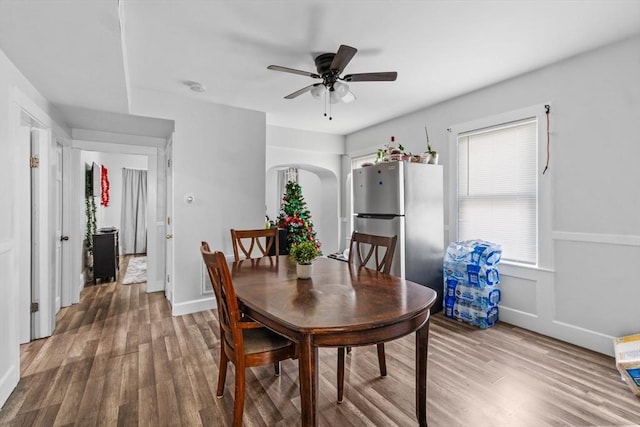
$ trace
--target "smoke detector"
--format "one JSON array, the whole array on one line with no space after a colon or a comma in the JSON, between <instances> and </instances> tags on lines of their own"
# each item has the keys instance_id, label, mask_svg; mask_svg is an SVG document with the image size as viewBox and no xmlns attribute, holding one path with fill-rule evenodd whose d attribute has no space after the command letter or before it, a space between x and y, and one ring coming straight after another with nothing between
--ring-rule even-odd
<instances>
[{"instance_id":1,"label":"smoke detector","mask_svg":"<svg viewBox=\"0 0 640 427\"><path fill-rule=\"evenodd\" d=\"M190 82L186 82L186 84L190 89L191 90L195 92L202 93L206 91L206 87L200 83L198 82L192 81L188 81Z\"/></svg>"}]
</instances>

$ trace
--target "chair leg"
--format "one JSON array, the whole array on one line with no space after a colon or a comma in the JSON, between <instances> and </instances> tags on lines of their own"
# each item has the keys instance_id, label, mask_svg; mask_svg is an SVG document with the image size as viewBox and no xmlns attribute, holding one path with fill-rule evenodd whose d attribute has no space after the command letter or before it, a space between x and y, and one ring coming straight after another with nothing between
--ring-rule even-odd
<instances>
[{"instance_id":1,"label":"chair leg","mask_svg":"<svg viewBox=\"0 0 640 427\"><path fill-rule=\"evenodd\" d=\"M235 396L233 418L233 427L242 427L243 410L244 406L245 388L245 368L244 364L239 363L234 367L236 368L235 383Z\"/></svg>"},{"instance_id":2,"label":"chair leg","mask_svg":"<svg viewBox=\"0 0 640 427\"><path fill-rule=\"evenodd\" d=\"M384 345L385 344L381 343L377 345L378 355L380 371L381 376L383 377L387 376L386 362Z\"/></svg>"},{"instance_id":3,"label":"chair leg","mask_svg":"<svg viewBox=\"0 0 640 427\"><path fill-rule=\"evenodd\" d=\"M337 355L337 402L341 404L343 400L344 388L344 376L345 354L345 347L339 347Z\"/></svg>"},{"instance_id":4,"label":"chair leg","mask_svg":"<svg viewBox=\"0 0 640 427\"><path fill-rule=\"evenodd\" d=\"M273 364L274 366L275 374L276 376L280 376L280 362L278 361Z\"/></svg>"},{"instance_id":5,"label":"chair leg","mask_svg":"<svg viewBox=\"0 0 640 427\"><path fill-rule=\"evenodd\" d=\"M219 365L219 373L217 389L216 396L219 398L223 396L226 377L228 360L227 356L223 348L221 348L220 360Z\"/></svg>"}]
</instances>

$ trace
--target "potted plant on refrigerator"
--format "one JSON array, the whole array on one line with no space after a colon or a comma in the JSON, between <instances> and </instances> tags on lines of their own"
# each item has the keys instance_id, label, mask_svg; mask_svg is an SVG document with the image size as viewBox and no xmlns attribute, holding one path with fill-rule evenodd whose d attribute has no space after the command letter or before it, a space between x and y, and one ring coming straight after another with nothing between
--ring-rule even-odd
<instances>
[{"instance_id":1,"label":"potted plant on refrigerator","mask_svg":"<svg viewBox=\"0 0 640 427\"><path fill-rule=\"evenodd\" d=\"M428 163L431 164L438 164L438 153L434 150L431 147L429 143L427 143L427 153L429 154L429 158Z\"/></svg>"},{"instance_id":2,"label":"potted plant on refrigerator","mask_svg":"<svg viewBox=\"0 0 640 427\"><path fill-rule=\"evenodd\" d=\"M320 255L319 242L308 240L292 245L289 254L291 259L297 263L296 268L297 275L299 279L307 279L311 277L313 260Z\"/></svg>"},{"instance_id":3,"label":"potted plant on refrigerator","mask_svg":"<svg viewBox=\"0 0 640 427\"><path fill-rule=\"evenodd\" d=\"M434 164L438 165L438 153L434 150L431 148L428 133L427 126L425 126L425 131L427 143L427 151L421 155L421 160L423 163Z\"/></svg>"}]
</instances>

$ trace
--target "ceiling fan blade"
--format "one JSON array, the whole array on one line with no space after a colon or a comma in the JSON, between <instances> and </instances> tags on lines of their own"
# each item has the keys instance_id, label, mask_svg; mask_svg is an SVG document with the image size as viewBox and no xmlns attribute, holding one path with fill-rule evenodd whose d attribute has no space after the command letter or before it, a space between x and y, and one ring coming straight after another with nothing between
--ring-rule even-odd
<instances>
[{"instance_id":1,"label":"ceiling fan blade","mask_svg":"<svg viewBox=\"0 0 640 427\"><path fill-rule=\"evenodd\" d=\"M348 64L356 53L357 53L357 49L346 45L340 45L340 46L330 66L330 70L334 71L338 71L338 74L340 74Z\"/></svg>"},{"instance_id":2,"label":"ceiling fan blade","mask_svg":"<svg viewBox=\"0 0 640 427\"><path fill-rule=\"evenodd\" d=\"M395 81L397 77L397 72L375 72L373 73L361 73L345 75L342 80L350 82L367 81Z\"/></svg>"},{"instance_id":3,"label":"ceiling fan blade","mask_svg":"<svg viewBox=\"0 0 640 427\"><path fill-rule=\"evenodd\" d=\"M283 98L288 99L292 99L300 95L309 91L316 86L320 85L322 83L316 83L303 88L288 95Z\"/></svg>"},{"instance_id":4,"label":"ceiling fan blade","mask_svg":"<svg viewBox=\"0 0 640 427\"><path fill-rule=\"evenodd\" d=\"M321 78L318 74L300 70L290 68L276 65L269 65L267 68L271 70L286 72L296 74L302 75L314 78Z\"/></svg>"}]
</instances>

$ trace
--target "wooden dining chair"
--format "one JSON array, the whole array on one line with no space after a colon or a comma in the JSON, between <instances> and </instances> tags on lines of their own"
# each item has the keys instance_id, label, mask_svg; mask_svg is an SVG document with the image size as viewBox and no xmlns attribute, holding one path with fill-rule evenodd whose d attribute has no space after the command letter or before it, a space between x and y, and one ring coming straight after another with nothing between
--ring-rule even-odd
<instances>
[{"instance_id":1,"label":"wooden dining chair","mask_svg":"<svg viewBox=\"0 0 640 427\"><path fill-rule=\"evenodd\" d=\"M352 234L348 261L358 267L366 265L373 259L374 263L370 266L380 272L389 274L391 269L393 259L397 240L397 236L382 236L362 233L355 231Z\"/></svg>"},{"instance_id":2,"label":"wooden dining chair","mask_svg":"<svg viewBox=\"0 0 640 427\"><path fill-rule=\"evenodd\" d=\"M218 306L218 315L221 345L218 382L216 396L223 397L227 366L229 361L235 365L235 394L233 418L233 426L238 427L242 425L245 390L245 368L260 366L271 364L277 365L282 360L297 358L297 348L295 344L282 336L270 330L259 323L242 316L225 256L221 251L211 252L207 242L201 242L201 253L212 283Z\"/></svg>"},{"instance_id":3,"label":"wooden dining chair","mask_svg":"<svg viewBox=\"0 0 640 427\"><path fill-rule=\"evenodd\" d=\"M278 230L276 227L267 229L250 229L242 230L230 229L235 261L239 261L243 259L250 259L258 257L262 257L267 256L271 253L275 254L276 260L278 260L279 250L279 239Z\"/></svg>"},{"instance_id":4,"label":"wooden dining chair","mask_svg":"<svg viewBox=\"0 0 640 427\"><path fill-rule=\"evenodd\" d=\"M372 260L376 270L385 274L389 274L392 264L397 240L397 236L383 236L361 233L354 231L352 234L349 252L348 262L358 268L365 266ZM344 388L344 379L345 347L339 347L338 352L337 375L337 385L338 403L343 402ZM387 375L385 352L384 343L378 343L377 348L380 372L382 377ZM351 348L346 346L346 352L350 352Z\"/></svg>"}]
</instances>

